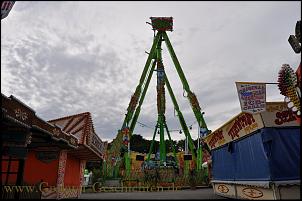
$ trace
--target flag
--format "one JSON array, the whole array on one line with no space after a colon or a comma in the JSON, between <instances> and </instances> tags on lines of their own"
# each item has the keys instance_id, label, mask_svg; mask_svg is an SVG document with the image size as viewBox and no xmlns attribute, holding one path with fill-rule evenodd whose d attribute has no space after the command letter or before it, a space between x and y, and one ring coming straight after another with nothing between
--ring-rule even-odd
<instances>
[{"instance_id":1,"label":"flag","mask_svg":"<svg viewBox=\"0 0 302 201\"><path fill-rule=\"evenodd\" d=\"M264 112L266 109L266 85L265 83L245 82L236 82L236 85L239 99L241 107L242 112L245 112L255 114L255 113Z\"/></svg>"}]
</instances>

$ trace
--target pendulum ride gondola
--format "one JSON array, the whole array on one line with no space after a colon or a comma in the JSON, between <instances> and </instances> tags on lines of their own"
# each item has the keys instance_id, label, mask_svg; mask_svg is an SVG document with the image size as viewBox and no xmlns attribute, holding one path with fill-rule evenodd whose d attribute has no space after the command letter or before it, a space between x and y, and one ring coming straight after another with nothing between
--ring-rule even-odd
<instances>
[{"instance_id":1,"label":"pendulum ride gondola","mask_svg":"<svg viewBox=\"0 0 302 201\"><path fill-rule=\"evenodd\" d=\"M112 161L107 165L111 166L111 170L109 172L109 176L118 177L119 166L124 162L126 172L126 176L130 174L131 167L130 158L130 139L136 125L138 117L140 113L142 104L154 71L156 71L157 77L157 107L158 115L151 145L146 161L150 161L150 155L153 149L156 132L160 134L160 144L159 148L160 158L159 164L162 166L166 165L166 153L164 132L166 131L172 147L175 160L176 156L175 148L170 135L165 116L165 86L166 86L175 108L182 129L188 142L188 147L192 155L192 159L197 166L197 170L201 170L202 160L202 148L199 144L197 151L194 145L189 130L175 97L168 79L162 59L162 50L161 48L162 42L165 42L177 72L179 76L190 103L190 104L203 136L209 132L205 122L196 96L191 90L183 72L167 34L166 31L173 31L173 17L151 17L151 23L146 23L151 24L154 31L154 37L153 44L148 57L138 84L134 93L131 98L123 124L116 137L113 141L108 153L107 161Z\"/></svg>"}]
</instances>

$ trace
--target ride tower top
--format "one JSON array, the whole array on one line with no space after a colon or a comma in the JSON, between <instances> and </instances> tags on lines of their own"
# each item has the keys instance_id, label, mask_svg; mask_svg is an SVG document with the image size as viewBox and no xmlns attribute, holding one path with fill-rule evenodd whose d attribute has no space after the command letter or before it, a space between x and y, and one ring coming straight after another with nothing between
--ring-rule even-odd
<instances>
[{"instance_id":1,"label":"ride tower top","mask_svg":"<svg viewBox=\"0 0 302 201\"><path fill-rule=\"evenodd\" d=\"M173 31L173 17L150 17L151 21L152 22L147 24L151 24L154 31L156 30L159 31Z\"/></svg>"}]
</instances>

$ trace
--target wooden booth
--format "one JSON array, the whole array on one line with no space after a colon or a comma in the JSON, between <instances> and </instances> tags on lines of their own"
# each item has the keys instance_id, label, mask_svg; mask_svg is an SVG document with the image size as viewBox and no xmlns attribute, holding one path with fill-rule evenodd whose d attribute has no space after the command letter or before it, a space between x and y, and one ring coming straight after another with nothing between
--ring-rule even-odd
<instances>
[{"instance_id":1,"label":"wooden booth","mask_svg":"<svg viewBox=\"0 0 302 201\"><path fill-rule=\"evenodd\" d=\"M96 134L93 127L91 116L88 112L49 121L45 121L36 115L35 111L13 96L7 97L2 94L2 106L1 133L2 145L1 149L2 153L1 169L2 185L7 187L21 186L17 188L31 188L28 190L22 190L22 193L15 189L6 191L2 194L2 198L40 198L45 199L50 198L55 199L79 197L82 191L83 178L86 161L101 161L107 146L107 142L103 142Z\"/></svg>"},{"instance_id":2,"label":"wooden booth","mask_svg":"<svg viewBox=\"0 0 302 201\"><path fill-rule=\"evenodd\" d=\"M61 153L59 160L62 166L59 172L59 175L64 175L64 181L63 178L59 185L64 186L70 189L62 192L59 196L59 198L78 197L81 192L81 187L83 184L83 178L86 162L91 161L102 161L107 148L107 142L104 142L99 138L94 129L93 122L91 116L92 115L88 112L78 114L64 117L58 119L50 120L49 123L59 127L62 131L70 134L76 137L78 141L78 148L71 150L67 150Z\"/></svg>"},{"instance_id":3,"label":"wooden booth","mask_svg":"<svg viewBox=\"0 0 302 201\"><path fill-rule=\"evenodd\" d=\"M42 198L43 194L38 187L42 182L46 182L51 186L57 186L59 157L62 150L72 150L78 148L77 138L64 132L59 128L43 120L36 115L35 111L13 96L6 97L3 93L1 99L2 103L1 108L2 112L1 127L1 135L2 145L1 150L2 154L1 159L1 169L2 185L11 187L16 186L22 186L18 188L24 188L24 186L35 186L39 189L29 190L25 190L21 193L14 189L11 191L8 189L4 190L2 194L2 198Z\"/></svg>"}]
</instances>

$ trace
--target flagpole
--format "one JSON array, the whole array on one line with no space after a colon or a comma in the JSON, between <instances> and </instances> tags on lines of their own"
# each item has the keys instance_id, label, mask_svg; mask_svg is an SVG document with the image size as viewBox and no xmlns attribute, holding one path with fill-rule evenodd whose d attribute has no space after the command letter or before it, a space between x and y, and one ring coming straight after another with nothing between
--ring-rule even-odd
<instances>
[{"instance_id":1,"label":"flagpole","mask_svg":"<svg viewBox=\"0 0 302 201\"><path fill-rule=\"evenodd\" d=\"M269 82L245 82L237 81L234 83L247 84L277 84L279 83Z\"/></svg>"}]
</instances>

